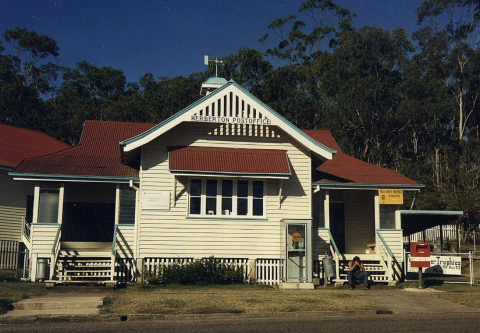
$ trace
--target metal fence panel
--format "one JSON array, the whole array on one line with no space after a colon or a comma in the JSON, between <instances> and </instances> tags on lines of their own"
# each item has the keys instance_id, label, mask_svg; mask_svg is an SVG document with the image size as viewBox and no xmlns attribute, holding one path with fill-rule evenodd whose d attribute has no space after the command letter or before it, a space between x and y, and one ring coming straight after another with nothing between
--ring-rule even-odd
<instances>
[{"instance_id":1,"label":"metal fence panel","mask_svg":"<svg viewBox=\"0 0 480 333\"><path fill-rule=\"evenodd\" d=\"M436 284L458 283L459 284L473 284L474 276L473 272L474 264L473 253L471 252L466 253L432 252L430 257L431 259L431 269L429 270L423 269L423 276L426 286ZM410 252L405 252L404 271L405 281L418 281L419 276L418 272L412 272L414 269L409 269L410 265ZM479 275L480 273L480 250L478 255Z\"/></svg>"}]
</instances>

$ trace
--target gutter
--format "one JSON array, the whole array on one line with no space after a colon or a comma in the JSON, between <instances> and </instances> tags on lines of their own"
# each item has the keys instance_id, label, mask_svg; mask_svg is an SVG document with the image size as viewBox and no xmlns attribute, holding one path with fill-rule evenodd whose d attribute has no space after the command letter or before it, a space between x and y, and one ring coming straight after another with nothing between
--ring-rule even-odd
<instances>
[{"instance_id":1,"label":"gutter","mask_svg":"<svg viewBox=\"0 0 480 333\"><path fill-rule=\"evenodd\" d=\"M311 186L316 187L316 192L320 189L366 189L370 190L387 189L400 189L412 191L419 191L426 186L422 184L416 185L411 185L389 184L353 184L331 183L318 183L314 182Z\"/></svg>"}]
</instances>

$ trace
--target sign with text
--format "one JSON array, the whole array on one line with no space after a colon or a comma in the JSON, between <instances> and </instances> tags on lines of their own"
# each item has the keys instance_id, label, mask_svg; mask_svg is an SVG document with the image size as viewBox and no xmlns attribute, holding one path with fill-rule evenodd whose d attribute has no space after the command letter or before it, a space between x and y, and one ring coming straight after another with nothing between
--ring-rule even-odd
<instances>
[{"instance_id":1,"label":"sign with text","mask_svg":"<svg viewBox=\"0 0 480 333\"><path fill-rule=\"evenodd\" d=\"M399 189L379 189L379 203L382 204L403 204L403 190Z\"/></svg>"},{"instance_id":2,"label":"sign with text","mask_svg":"<svg viewBox=\"0 0 480 333\"><path fill-rule=\"evenodd\" d=\"M150 191L142 191L142 209L151 210L170 210L170 192Z\"/></svg>"},{"instance_id":3,"label":"sign with text","mask_svg":"<svg viewBox=\"0 0 480 333\"><path fill-rule=\"evenodd\" d=\"M271 120L266 118L250 118L234 117L212 116L203 116L191 115L191 122L207 122L214 123L237 124L241 124L264 125L271 125Z\"/></svg>"},{"instance_id":4,"label":"sign with text","mask_svg":"<svg viewBox=\"0 0 480 333\"><path fill-rule=\"evenodd\" d=\"M424 268L424 272L428 274L447 275L461 275L461 257L456 256L434 255L429 256L430 268ZM411 267L411 259L409 254L408 258L407 271L410 272L418 272L418 267Z\"/></svg>"}]
</instances>

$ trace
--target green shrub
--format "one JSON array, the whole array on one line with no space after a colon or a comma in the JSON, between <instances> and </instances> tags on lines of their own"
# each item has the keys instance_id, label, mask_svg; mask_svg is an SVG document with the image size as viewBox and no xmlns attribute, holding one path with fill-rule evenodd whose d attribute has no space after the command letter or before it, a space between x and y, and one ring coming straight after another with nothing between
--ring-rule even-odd
<instances>
[{"instance_id":1,"label":"green shrub","mask_svg":"<svg viewBox=\"0 0 480 333\"><path fill-rule=\"evenodd\" d=\"M22 271L20 270L0 270L0 281L3 282L19 282L22 275Z\"/></svg>"},{"instance_id":2,"label":"green shrub","mask_svg":"<svg viewBox=\"0 0 480 333\"><path fill-rule=\"evenodd\" d=\"M184 264L176 263L161 266L159 273L155 275L151 274L147 274L145 278L148 284L161 285L171 284L192 285L231 284L244 284L244 270L243 266L239 267L232 265L228 265L213 257L210 258L186 263Z\"/></svg>"},{"instance_id":3,"label":"green shrub","mask_svg":"<svg viewBox=\"0 0 480 333\"><path fill-rule=\"evenodd\" d=\"M7 299L0 299L0 314L3 314L14 309L13 303L11 300Z\"/></svg>"}]
</instances>

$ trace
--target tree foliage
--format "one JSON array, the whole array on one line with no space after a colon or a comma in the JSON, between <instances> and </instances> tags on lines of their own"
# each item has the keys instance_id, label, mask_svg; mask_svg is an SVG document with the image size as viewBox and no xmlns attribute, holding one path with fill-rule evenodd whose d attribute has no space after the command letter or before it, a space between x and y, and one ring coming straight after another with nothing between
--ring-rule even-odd
<instances>
[{"instance_id":1,"label":"tree foliage","mask_svg":"<svg viewBox=\"0 0 480 333\"><path fill-rule=\"evenodd\" d=\"M456 102L456 108L452 110L455 126L458 131L458 138L461 142L466 135L471 134L471 121L478 119L480 93L478 87L480 80L480 56L478 48L480 40L480 3L475 0L430 0L425 2L417 10L419 23L426 23L427 25L418 31L414 37L418 42L421 49L422 55L429 64L429 70L437 71L443 78L445 83Z\"/></svg>"},{"instance_id":2,"label":"tree foliage","mask_svg":"<svg viewBox=\"0 0 480 333\"><path fill-rule=\"evenodd\" d=\"M277 18L268 25L268 29L272 30L279 41L276 46L267 50L267 55L286 61L290 64L295 64L312 63L327 49L336 45L337 39L346 31L352 30L353 18L355 14L329 0L308 0L299 7L299 16L295 15L290 15L285 18ZM259 41L264 42L273 38L267 33Z\"/></svg>"}]
</instances>

